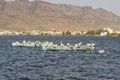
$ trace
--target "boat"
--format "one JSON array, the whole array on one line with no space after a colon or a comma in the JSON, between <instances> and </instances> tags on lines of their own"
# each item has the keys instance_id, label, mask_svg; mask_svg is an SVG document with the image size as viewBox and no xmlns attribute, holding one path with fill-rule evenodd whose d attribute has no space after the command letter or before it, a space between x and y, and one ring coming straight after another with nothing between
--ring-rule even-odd
<instances>
[{"instance_id":1,"label":"boat","mask_svg":"<svg viewBox=\"0 0 120 80\"><path fill-rule=\"evenodd\" d=\"M63 46L65 47L59 46L42 46L42 50L49 51L71 51L72 50L71 47Z\"/></svg>"},{"instance_id":2,"label":"boat","mask_svg":"<svg viewBox=\"0 0 120 80\"><path fill-rule=\"evenodd\" d=\"M27 42L24 40L23 42L19 42L17 41L12 43L12 46L21 47L41 47L41 45L42 43L38 41L34 42L29 41Z\"/></svg>"},{"instance_id":3,"label":"boat","mask_svg":"<svg viewBox=\"0 0 120 80\"><path fill-rule=\"evenodd\" d=\"M49 51L93 51L94 49L95 44L91 43L93 44L89 44L83 45L81 43L75 44L75 46L69 44L65 45L62 43L60 43L62 44L58 46L58 45L52 43L46 42L48 43L44 43L42 46L42 50Z\"/></svg>"},{"instance_id":4,"label":"boat","mask_svg":"<svg viewBox=\"0 0 120 80\"><path fill-rule=\"evenodd\" d=\"M40 47L43 49L41 50L48 51L93 51L94 49L95 44L94 43L83 45L81 44L83 43L79 43L74 45L70 45L70 43L67 43L66 45L61 42L61 44L59 45L55 44L52 42L44 41L46 42L41 42L37 41L35 42L27 41L26 43L25 39L23 42L20 42L16 41L18 42L14 42L13 41L12 46L23 47Z\"/></svg>"}]
</instances>

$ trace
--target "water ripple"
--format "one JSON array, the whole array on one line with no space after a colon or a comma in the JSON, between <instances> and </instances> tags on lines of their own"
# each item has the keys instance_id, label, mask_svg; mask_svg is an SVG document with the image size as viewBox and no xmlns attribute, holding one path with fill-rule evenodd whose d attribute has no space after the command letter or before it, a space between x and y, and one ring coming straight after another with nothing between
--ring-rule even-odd
<instances>
[{"instance_id":1,"label":"water ripple","mask_svg":"<svg viewBox=\"0 0 120 80\"><path fill-rule=\"evenodd\" d=\"M8 37L0 37L0 80L119 80L120 76L120 50L119 41L120 43L120 37L49 37L45 36L45 37L36 36L10 37L12 36ZM95 52L76 52L56 51L58 52L52 51L42 51L41 48L31 48L17 47L13 47L11 46L11 42L25 40L23 39L27 40L36 41L36 40L45 41L52 41L55 43L61 44L60 43L61 41L66 44L68 42L72 44L77 43L82 41L84 43L82 44L91 43L95 43L96 45L96 50ZM100 49L104 49L106 53L100 54L96 51L99 50Z\"/></svg>"}]
</instances>

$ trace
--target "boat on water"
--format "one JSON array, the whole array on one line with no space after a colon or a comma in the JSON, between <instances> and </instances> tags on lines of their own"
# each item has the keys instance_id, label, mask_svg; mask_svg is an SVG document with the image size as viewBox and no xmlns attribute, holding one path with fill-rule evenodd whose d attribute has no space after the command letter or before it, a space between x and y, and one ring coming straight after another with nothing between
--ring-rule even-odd
<instances>
[{"instance_id":1,"label":"boat on water","mask_svg":"<svg viewBox=\"0 0 120 80\"><path fill-rule=\"evenodd\" d=\"M19 42L17 41L12 43L12 46L21 47L41 47L41 45L42 43L38 41L34 42L29 41L27 42L24 40L23 42Z\"/></svg>"},{"instance_id":2,"label":"boat on water","mask_svg":"<svg viewBox=\"0 0 120 80\"><path fill-rule=\"evenodd\" d=\"M60 45L54 44L52 43L54 42L47 42L49 41L43 42L35 41L37 42L25 41L25 40L22 42L20 42L16 41L18 42L14 42L13 41L12 46L23 47L40 47L43 49L41 50L48 51L93 51L94 49L95 44L94 43L83 45L81 44L83 43L79 43L74 45L70 45L70 43L67 43L65 46L61 41L61 44Z\"/></svg>"},{"instance_id":3,"label":"boat on water","mask_svg":"<svg viewBox=\"0 0 120 80\"><path fill-rule=\"evenodd\" d=\"M57 46L59 45L51 43L49 42L47 42L42 45L42 50L49 51L93 51L94 49L95 44L94 43L90 44L82 45L81 43L75 44L75 46L69 44L69 43L66 45L65 46L62 42L61 45Z\"/></svg>"}]
</instances>

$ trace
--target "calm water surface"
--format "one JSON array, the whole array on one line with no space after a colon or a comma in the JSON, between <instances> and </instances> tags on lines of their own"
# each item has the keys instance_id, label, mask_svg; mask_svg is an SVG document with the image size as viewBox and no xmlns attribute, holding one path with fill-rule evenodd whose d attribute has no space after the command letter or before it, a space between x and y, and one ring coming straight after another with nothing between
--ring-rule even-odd
<instances>
[{"instance_id":1,"label":"calm water surface","mask_svg":"<svg viewBox=\"0 0 120 80\"><path fill-rule=\"evenodd\" d=\"M35 37L29 36L25 36L27 37L0 37L0 80L120 80L120 37L47 37L33 36ZM45 41L51 41L55 43L60 44L60 42L66 43L70 43L72 44L76 43L81 42L84 44L89 43L95 43L96 45L96 51L94 52L67 52L55 51L57 52L52 51L48 51L46 52L41 50L41 48L33 48L17 47L13 47L12 48L11 43L15 41L19 41L21 42L24 40L29 41L34 41L38 40L42 42ZM99 48L100 49L105 49L105 53L103 54L98 53Z\"/></svg>"}]
</instances>

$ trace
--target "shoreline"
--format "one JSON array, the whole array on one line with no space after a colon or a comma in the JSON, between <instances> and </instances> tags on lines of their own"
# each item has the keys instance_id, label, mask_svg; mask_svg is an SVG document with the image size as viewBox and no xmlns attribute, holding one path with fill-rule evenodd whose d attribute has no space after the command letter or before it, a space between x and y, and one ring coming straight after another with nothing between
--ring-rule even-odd
<instances>
[{"instance_id":1,"label":"shoreline","mask_svg":"<svg viewBox=\"0 0 120 80\"><path fill-rule=\"evenodd\" d=\"M108 35L104 36L96 35L81 35L77 36L73 35L63 35L65 36L61 35L0 35L0 37L2 37L7 36L5 37L9 36L7 37L11 36L15 37L16 36L24 36L22 37L27 36L42 36L55 37L120 37L120 35Z\"/></svg>"}]
</instances>

